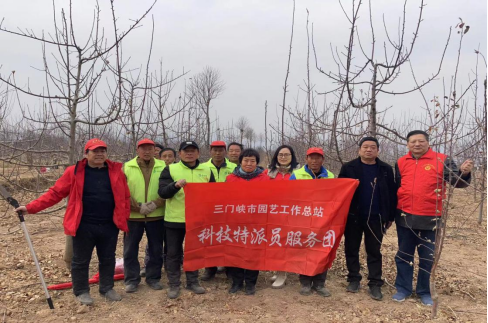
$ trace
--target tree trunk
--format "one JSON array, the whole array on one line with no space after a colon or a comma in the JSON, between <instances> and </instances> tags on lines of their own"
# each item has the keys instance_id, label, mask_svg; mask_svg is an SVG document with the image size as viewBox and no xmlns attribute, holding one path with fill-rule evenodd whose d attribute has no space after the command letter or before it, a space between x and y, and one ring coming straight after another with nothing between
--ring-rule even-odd
<instances>
[{"instance_id":1,"label":"tree trunk","mask_svg":"<svg viewBox=\"0 0 488 323\"><path fill-rule=\"evenodd\" d=\"M371 99L369 115L369 127L368 131L370 136L375 137L377 133L377 119L376 98L376 90L377 70L378 66L374 63L373 75Z\"/></svg>"}]
</instances>

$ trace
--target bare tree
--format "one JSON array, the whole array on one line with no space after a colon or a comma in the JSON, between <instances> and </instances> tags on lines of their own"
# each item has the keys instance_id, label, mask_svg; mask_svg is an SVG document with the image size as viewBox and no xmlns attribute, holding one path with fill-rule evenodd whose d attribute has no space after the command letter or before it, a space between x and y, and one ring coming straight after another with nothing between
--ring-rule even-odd
<instances>
[{"instance_id":1,"label":"bare tree","mask_svg":"<svg viewBox=\"0 0 488 323\"><path fill-rule=\"evenodd\" d=\"M114 95L104 104L92 98L103 76L108 70L107 66L110 56L114 55L117 62L120 62L120 44L140 23L153 7L154 3L138 18L133 21L126 31L120 32L117 25L117 20L112 0L111 5L111 18L113 22L113 40L107 37L100 25L100 15L101 11L97 4L95 8L91 31L87 38L83 41L79 38L75 29L72 13L74 4L70 1L68 10L62 9L60 17L56 16L56 9L53 2L54 30L46 39L44 31L40 37L33 31L20 29L17 31L5 28L0 23L0 31L38 42L42 45L43 67L39 69L45 75L45 83L43 89L33 89L29 84L19 85L13 72L7 76L0 75L0 81L5 83L14 88L18 93L43 100L43 114L36 116L29 107L25 105L21 107L24 118L34 122L57 127L69 138L68 157L68 163L73 164L76 157L77 125L106 125L118 119L122 111L122 83L120 79L114 86ZM89 111L99 111L88 119ZM46 47L54 47L51 52ZM49 58L52 54L54 64Z\"/></svg>"},{"instance_id":2,"label":"bare tree","mask_svg":"<svg viewBox=\"0 0 488 323\"><path fill-rule=\"evenodd\" d=\"M212 100L216 99L224 90L224 83L221 79L220 73L217 69L207 66L204 70L193 77L190 84L190 93L196 103L197 107L201 109L205 117L206 125L206 135L205 142L207 147L210 147L211 129L210 109Z\"/></svg>"}]
</instances>

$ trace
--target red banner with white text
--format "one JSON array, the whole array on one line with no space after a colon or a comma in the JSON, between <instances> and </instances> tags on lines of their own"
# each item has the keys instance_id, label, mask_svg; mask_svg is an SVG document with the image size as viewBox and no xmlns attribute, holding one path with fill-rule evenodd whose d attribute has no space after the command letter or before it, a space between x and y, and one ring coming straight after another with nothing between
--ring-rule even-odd
<instances>
[{"instance_id":1,"label":"red banner with white text","mask_svg":"<svg viewBox=\"0 0 488 323\"><path fill-rule=\"evenodd\" d=\"M346 224L350 202L358 184L358 180L346 179L322 179L320 180L305 180L186 184L185 189L186 229L184 265L184 271L191 271L207 267L222 266L243 268L257 270L292 272L311 276L322 272L331 267Z\"/></svg>"}]
</instances>

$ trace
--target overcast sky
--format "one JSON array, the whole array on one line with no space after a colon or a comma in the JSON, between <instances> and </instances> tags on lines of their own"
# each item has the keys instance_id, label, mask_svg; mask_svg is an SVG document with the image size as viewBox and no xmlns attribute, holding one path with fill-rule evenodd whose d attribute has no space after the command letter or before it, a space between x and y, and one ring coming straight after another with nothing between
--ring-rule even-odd
<instances>
[{"instance_id":1,"label":"overcast sky","mask_svg":"<svg viewBox=\"0 0 488 323\"><path fill-rule=\"evenodd\" d=\"M199 72L207 65L219 70L225 85L225 91L211 106L223 124L242 115L249 117L258 133L263 129L264 103L267 99L272 119L282 100L290 37L293 2L289 0L204 0L159 0L151 12L155 20L155 38L152 60L154 69L160 57L166 70ZM411 60L418 77L421 81L436 71L450 28L455 26L461 17L470 28L464 39L461 62L459 67L461 84L468 85L468 74L474 70L476 57L474 49L479 48L486 56L487 40L487 0L429 0L425 8L418 39ZM293 106L300 85L306 76L307 37L305 28L307 7L310 13L310 24L314 24L314 40L317 51L318 64L327 71L335 69L330 50L331 46L340 50L347 44L350 25L336 0L296 0L295 29L289 84L288 104ZM31 86L42 88L43 76L30 66L41 66L41 48L38 43L1 33L0 63L2 76L15 69L17 82L25 84L29 78ZM53 30L52 1L4 1L0 15L5 18L3 26L12 29L19 27L48 32ZM403 10L403 1L391 0L372 0L374 25L379 49L385 39L382 15L392 35L396 35L398 22ZM145 64L149 46L151 25L150 17L123 42L126 56L130 54L133 68ZM145 0L120 0L115 3L120 28L126 30L131 19L139 17L152 2ZM380 109L392 105L396 112L420 112L424 101L417 92L406 97L393 97L383 96L378 99ZM79 30L81 39L89 29L95 1L74 1L73 10L75 29ZM448 78L454 73L459 35L453 30L441 76ZM366 48L371 42L367 1L362 8L358 26L363 44ZM410 0L406 5L407 14L406 37L411 38L418 15L419 1ZM312 61L312 81L320 92L332 89L333 85L315 69ZM400 79L388 89L399 91L408 89L414 83L406 66ZM438 81L426 87L426 96L442 95L442 82ZM100 0L103 20L108 28L111 22L108 0ZM343 0L346 11L350 12L350 0ZM59 10L66 1L55 1ZM299 99L301 105L305 96L301 92ZM482 75L487 72L483 66Z\"/></svg>"}]
</instances>

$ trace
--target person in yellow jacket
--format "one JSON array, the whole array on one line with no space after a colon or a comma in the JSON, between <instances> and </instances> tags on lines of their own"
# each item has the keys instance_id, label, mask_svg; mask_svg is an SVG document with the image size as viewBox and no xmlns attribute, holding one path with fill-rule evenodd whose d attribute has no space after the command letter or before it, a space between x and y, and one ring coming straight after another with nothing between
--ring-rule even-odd
<instances>
[{"instance_id":1,"label":"person in yellow jacket","mask_svg":"<svg viewBox=\"0 0 488 323\"><path fill-rule=\"evenodd\" d=\"M148 243L149 260L146 266L146 282L149 287L155 290L162 290L163 286L160 281L163 262L162 253L164 233L164 206L165 202L158 194L159 177L165 167L164 161L154 158L155 143L149 139L141 139L137 145L137 157L125 163L123 169L126 176L131 196L131 213L128 222L129 232L124 235L124 272L125 292L131 293L136 291L141 280L140 271L140 264L138 259L139 245L145 231Z\"/></svg>"},{"instance_id":2,"label":"person in yellow jacket","mask_svg":"<svg viewBox=\"0 0 488 323\"><path fill-rule=\"evenodd\" d=\"M290 180L324 179L330 179L335 177L333 173L328 170L323 166L324 160L324 153L321 148L314 147L307 149L306 165L292 173ZM327 297L331 296L330 292L326 289L325 284L327 274L327 270L324 272L313 276L299 275L299 280L302 286L299 294L306 296L311 295L313 290L317 292L320 296Z\"/></svg>"},{"instance_id":3,"label":"person in yellow jacket","mask_svg":"<svg viewBox=\"0 0 488 323\"><path fill-rule=\"evenodd\" d=\"M199 148L196 142L192 141L185 141L180 144L179 150L180 162L166 166L159 179L159 189L158 193L160 197L166 199L166 210L164 223L166 234L167 249L166 262L166 271L169 285L168 298L173 299L177 298L180 294L181 276L181 259L183 255L183 242L186 234L185 217L185 196L183 188L187 183L200 183L215 182L215 178L209 167L204 163L200 163L198 159L199 155ZM198 279L198 270L194 271L186 272L186 288L197 294L202 294L206 292L204 288L200 286Z\"/></svg>"},{"instance_id":4,"label":"person in yellow jacket","mask_svg":"<svg viewBox=\"0 0 488 323\"><path fill-rule=\"evenodd\" d=\"M210 152L211 158L204 164L210 167L215 178L216 182L225 182L227 176L231 174L237 166L235 163L229 161L227 157L226 143L223 141L213 141L210 146Z\"/></svg>"},{"instance_id":5,"label":"person in yellow jacket","mask_svg":"<svg viewBox=\"0 0 488 323\"><path fill-rule=\"evenodd\" d=\"M211 159L205 163L211 170L215 178L216 182L225 182L227 176L231 174L237 166L237 165L231 162L227 159L227 155L226 144L224 141L213 141L210 146ZM206 267L204 273L200 279L203 281L208 281L214 278L217 272L221 273L225 271L225 267Z\"/></svg>"}]
</instances>

